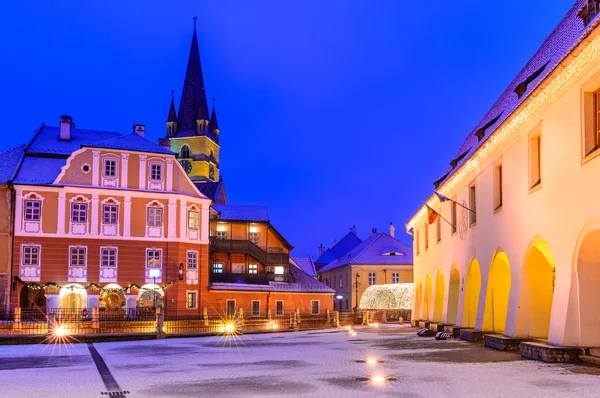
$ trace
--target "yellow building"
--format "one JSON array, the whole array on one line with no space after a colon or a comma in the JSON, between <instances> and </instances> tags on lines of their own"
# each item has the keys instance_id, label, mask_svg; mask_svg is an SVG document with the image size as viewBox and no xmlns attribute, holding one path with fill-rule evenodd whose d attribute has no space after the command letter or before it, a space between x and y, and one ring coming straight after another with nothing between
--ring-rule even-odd
<instances>
[{"instance_id":1,"label":"yellow building","mask_svg":"<svg viewBox=\"0 0 600 398\"><path fill-rule=\"evenodd\" d=\"M413 257L411 248L393 237L393 226L390 226L390 234L372 232L371 236L362 242L357 238L353 230L332 248L323 253L315 263L323 264L324 259L337 256L325 265L317 268L319 279L336 291L335 309L341 311L350 311L358 307L363 294L368 287L376 285L407 283L413 283ZM357 239L358 243L351 248Z\"/></svg>"}]
</instances>

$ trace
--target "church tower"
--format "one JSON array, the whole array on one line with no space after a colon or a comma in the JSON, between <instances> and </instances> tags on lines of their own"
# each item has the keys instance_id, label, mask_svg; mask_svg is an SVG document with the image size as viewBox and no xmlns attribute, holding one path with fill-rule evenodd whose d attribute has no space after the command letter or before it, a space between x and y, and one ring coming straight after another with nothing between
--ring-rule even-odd
<instances>
[{"instance_id":1,"label":"church tower","mask_svg":"<svg viewBox=\"0 0 600 398\"><path fill-rule=\"evenodd\" d=\"M194 30L178 112L176 110L173 91L166 125L166 137L159 140L160 145L178 154L178 160L190 178L203 194L207 196L217 204L227 204L223 180L220 174L219 159L219 137L220 131L218 125L214 100L212 104L212 111L209 117L208 105L196 32L196 17L194 17Z\"/></svg>"}]
</instances>

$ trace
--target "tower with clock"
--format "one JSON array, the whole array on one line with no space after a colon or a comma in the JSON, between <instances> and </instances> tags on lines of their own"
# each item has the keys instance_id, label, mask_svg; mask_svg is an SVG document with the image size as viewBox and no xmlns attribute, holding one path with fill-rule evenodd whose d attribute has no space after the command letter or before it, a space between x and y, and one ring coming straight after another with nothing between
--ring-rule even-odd
<instances>
[{"instance_id":1,"label":"tower with clock","mask_svg":"<svg viewBox=\"0 0 600 398\"><path fill-rule=\"evenodd\" d=\"M218 204L227 204L223 180L220 172L219 155L220 151L219 140L220 130L218 125L214 99L212 103L212 110L209 116L207 99L204 82L196 31L196 17L194 17L194 30L178 112L176 109L173 91L166 126L166 137L159 140L160 145L178 154L178 159L183 169L201 192Z\"/></svg>"}]
</instances>

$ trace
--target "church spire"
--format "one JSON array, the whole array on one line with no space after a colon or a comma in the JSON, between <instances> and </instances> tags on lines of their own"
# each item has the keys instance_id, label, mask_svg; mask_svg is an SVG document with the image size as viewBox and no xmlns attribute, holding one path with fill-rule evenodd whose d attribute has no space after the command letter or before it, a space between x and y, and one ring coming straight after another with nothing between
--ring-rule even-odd
<instances>
[{"instance_id":1,"label":"church spire","mask_svg":"<svg viewBox=\"0 0 600 398\"><path fill-rule=\"evenodd\" d=\"M200 57L196 32L196 17L194 17L194 28L192 40L181 98L179 106L177 132L186 132L199 133L199 121L204 120L204 124L208 123L208 109Z\"/></svg>"},{"instance_id":2,"label":"church spire","mask_svg":"<svg viewBox=\"0 0 600 398\"><path fill-rule=\"evenodd\" d=\"M172 98L168 115L168 118L166 123L167 129L167 137L171 137L174 136L177 130L177 117L174 102L174 90L171 90L172 94Z\"/></svg>"},{"instance_id":3,"label":"church spire","mask_svg":"<svg viewBox=\"0 0 600 398\"><path fill-rule=\"evenodd\" d=\"M220 131L219 129L216 112L215 105L215 100L214 98L212 99L213 103L212 111L209 124L209 131L213 134L218 144L218 135Z\"/></svg>"}]
</instances>

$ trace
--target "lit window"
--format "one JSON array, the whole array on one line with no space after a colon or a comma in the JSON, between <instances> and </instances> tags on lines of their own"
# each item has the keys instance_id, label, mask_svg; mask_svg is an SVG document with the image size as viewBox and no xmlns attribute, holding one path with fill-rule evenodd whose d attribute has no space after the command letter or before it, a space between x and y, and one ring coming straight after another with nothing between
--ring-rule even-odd
<instances>
[{"instance_id":1,"label":"lit window","mask_svg":"<svg viewBox=\"0 0 600 398\"><path fill-rule=\"evenodd\" d=\"M400 276L398 272L393 272L392 275L392 283L396 284L400 283Z\"/></svg>"},{"instance_id":2,"label":"lit window","mask_svg":"<svg viewBox=\"0 0 600 398\"><path fill-rule=\"evenodd\" d=\"M154 181L161 181L162 179L162 165L160 164L152 163L150 166L150 179Z\"/></svg>"},{"instance_id":3,"label":"lit window","mask_svg":"<svg viewBox=\"0 0 600 398\"><path fill-rule=\"evenodd\" d=\"M37 200L25 200L24 219L27 221L39 221L41 218L41 201Z\"/></svg>"},{"instance_id":4,"label":"lit window","mask_svg":"<svg viewBox=\"0 0 600 398\"><path fill-rule=\"evenodd\" d=\"M106 224L117 224L118 222L118 206L116 205L103 205L103 223Z\"/></svg>"},{"instance_id":5,"label":"lit window","mask_svg":"<svg viewBox=\"0 0 600 398\"><path fill-rule=\"evenodd\" d=\"M28 266L40 266L40 246L23 246L23 255L22 264Z\"/></svg>"},{"instance_id":6,"label":"lit window","mask_svg":"<svg viewBox=\"0 0 600 398\"><path fill-rule=\"evenodd\" d=\"M260 316L260 301L258 300L252 300L252 316Z\"/></svg>"},{"instance_id":7,"label":"lit window","mask_svg":"<svg viewBox=\"0 0 600 398\"><path fill-rule=\"evenodd\" d=\"M226 230L222 230L222 231L217 230L216 233L216 238L219 240L227 240L228 238L228 233Z\"/></svg>"},{"instance_id":8,"label":"lit window","mask_svg":"<svg viewBox=\"0 0 600 398\"><path fill-rule=\"evenodd\" d=\"M187 269L197 269L198 267L198 253L197 251L193 251L189 250L191 251L187 251Z\"/></svg>"},{"instance_id":9,"label":"lit window","mask_svg":"<svg viewBox=\"0 0 600 398\"><path fill-rule=\"evenodd\" d=\"M199 229L199 213L196 211L189 211L188 214L188 228L191 229L195 230Z\"/></svg>"},{"instance_id":10,"label":"lit window","mask_svg":"<svg viewBox=\"0 0 600 398\"><path fill-rule=\"evenodd\" d=\"M189 309L193 309L197 308L197 293L195 292L187 292L187 297L186 308Z\"/></svg>"},{"instance_id":11,"label":"lit window","mask_svg":"<svg viewBox=\"0 0 600 398\"><path fill-rule=\"evenodd\" d=\"M474 225L476 222L476 189L475 185L471 185L469 188L469 207L471 211L469 211L470 217L470 225Z\"/></svg>"},{"instance_id":12,"label":"lit window","mask_svg":"<svg viewBox=\"0 0 600 398\"><path fill-rule=\"evenodd\" d=\"M85 267L86 265L86 248L80 247L75 247L70 249L70 266L73 267Z\"/></svg>"},{"instance_id":13,"label":"lit window","mask_svg":"<svg viewBox=\"0 0 600 398\"><path fill-rule=\"evenodd\" d=\"M320 301L318 300L311 300L311 313L314 314L319 314L320 312Z\"/></svg>"},{"instance_id":14,"label":"lit window","mask_svg":"<svg viewBox=\"0 0 600 398\"><path fill-rule=\"evenodd\" d=\"M494 210L497 210L502 207L503 201L503 171L502 164L498 164L494 169Z\"/></svg>"},{"instance_id":15,"label":"lit window","mask_svg":"<svg viewBox=\"0 0 600 398\"><path fill-rule=\"evenodd\" d=\"M282 266L275 266L274 269L274 274L276 274L280 275L284 274L284 267Z\"/></svg>"},{"instance_id":16,"label":"lit window","mask_svg":"<svg viewBox=\"0 0 600 398\"><path fill-rule=\"evenodd\" d=\"M222 274L223 272L223 263L214 263L213 266L212 272L216 274Z\"/></svg>"},{"instance_id":17,"label":"lit window","mask_svg":"<svg viewBox=\"0 0 600 398\"><path fill-rule=\"evenodd\" d=\"M151 227L158 227L162 226L162 223L163 209L159 207L148 207L147 216L147 225Z\"/></svg>"},{"instance_id":18,"label":"lit window","mask_svg":"<svg viewBox=\"0 0 600 398\"><path fill-rule=\"evenodd\" d=\"M161 257L162 251L157 249L148 249L147 252L147 259L146 263L147 268L161 268Z\"/></svg>"},{"instance_id":19,"label":"lit window","mask_svg":"<svg viewBox=\"0 0 600 398\"><path fill-rule=\"evenodd\" d=\"M276 303L276 315L279 316L283 316L284 314L284 301L282 300L277 300Z\"/></svg>"},{"instance_id":20,"label":"lit window","mask_svg":"<svg viewBox=\"0 0 600 398\"><path fill-rule=\"evenodd\" d=\"M259 232L249 232L249 240L254 244L258 246L259 246Z\"/></svg>"},{"instance_id":21,"label":"lit window","mask_svg":"<svg viewBox=\"0 0 600 398\"><path fill-rule=\"evenodd\" d=\"M368 275L368 282L369 286L377 285L376 284L376 273L374 272L369 272Z\"/></svg>"},{"instance_id":22,"label":"lit window","mask_svg":"<svg viewBox=\"0 0 600 398\"><path fill-rule=\"evenodd\" d=\"M72 203L72 206L71 219L73 223L86 223L87 221L87 203Z\"/></svg>"},{"instance_id":23,"label":"lit window","mask_svg":"<svg viewBox=\"0 0 600 398\"><path fill-rule=\"evenodd\" d=\"M101 267L106 267L113 268L117 266L117 249L115 248L102 248L101 251Z\"/></svg>"},{"instance_id":24,"label":"lit window","mask_svg":"<svg viewBox=\"0 0 600 398\"><path fill-rule=\"evenodd\" d=\"M248 267L248 273L251 274L257 274L258 272L258 264L249 264Z\"/></svg>"},{"instance_id":25,"label":"lit window","mask_svg":"<svg viewBox=\"0 0 600 398\"><path fill-rule=\"evenodd\" d=\"M541 184L541 134L536 134L538 135L530 137L530 179L529 183L530 189L534 188Z\"/></svg>"},{"instance_id":26,"label":"lit window","mask_svg":"<svg viewBox=\"0 0 600 398\"><path fill-rule=\"evenodd\" d=\"M104 176L107 177L116 177L117 175L117 161L113 159L105 159L104 164Z\"/></svg>"}]
</instances>

